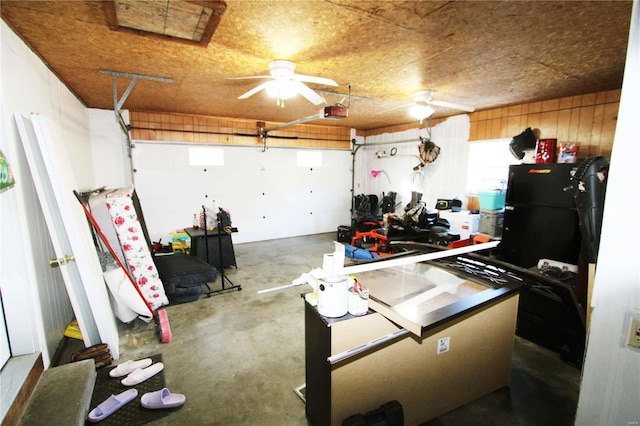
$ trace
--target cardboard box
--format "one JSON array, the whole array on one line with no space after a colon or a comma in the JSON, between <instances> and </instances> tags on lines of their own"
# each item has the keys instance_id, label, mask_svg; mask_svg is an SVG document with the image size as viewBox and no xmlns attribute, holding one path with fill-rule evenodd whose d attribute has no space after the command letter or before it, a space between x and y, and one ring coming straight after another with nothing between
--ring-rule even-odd
<instances>
[{"instance_id":1,"label":"cardboard box","mask_svg":"<svg viewBox=\"0 0 640 426\"><path fill-rule=\"evenodd\" d=\"M412 425L422 424L441 415L509 384L516 317L519 297L515 295L497 303L490 304L480 310L449 321L441 327L419 338L406 335L363 355L332 367L327 360L327 355L334 355L398 331L398 326L377 312L343 321L324 323L313 307L305 306L306 357L308 377L318 376L324 378L323 386L314 386L314 382L306 381L307 414L314 424L341 425L344 419L354 414L367 412L388 401L397 400L403 405L405 424ZM441 339L451 342L450 351L438 353ZM316 338L315 332L321 334L324 338Z\"/></svg>"},{"instance_id":2,"label":"cardboard box","mask_svg":"<svg viewBox=\"0 0 640 426\"><path fill-rule=\"evenodd\" d=\"M480 214L469 214L469 211L453 212L449 210L441 210L438 217L448 220L450 224L450 230L454 232L459 232L461 240L469 239L471 235L479 232L480 222Z\"/></svg>"}]
</instances>

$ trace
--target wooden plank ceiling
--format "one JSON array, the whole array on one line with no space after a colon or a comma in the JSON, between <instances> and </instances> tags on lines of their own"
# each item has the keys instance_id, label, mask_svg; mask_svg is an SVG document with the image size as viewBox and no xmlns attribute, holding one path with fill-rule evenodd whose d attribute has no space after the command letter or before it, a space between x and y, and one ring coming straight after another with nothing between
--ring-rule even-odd
<instances>
[{"instance_id":1,"label":"wooden plank ceiling","mask_svg":"<svg viewBox=\"0 0 640 426\"><path fill-rule=\"evenodd\" d=\"M416 1L305 0L287 1L74 0L20 1L0 1L2 18L45 62L88 108L114 109L112 79L100 69L174 79L173 83L139 80L122 108L241 118L275 122L288 122L318 113L322 109L297 95L281 108L263 91L241 101L236 98L267 79L228 79L232 77L269 75L269 62L280 58L296 63L296 73L333 79L340 85L336 87L307 83L325 96L328 106L341 102L350 108L347 120L319 120L318 124L350 127L364 130L411 122L407 107L381 113L385 110L412 102L412 93L421 90L434 90L434 99L471 106L479 110L621 88L632 5L631 1ZM434 117L454 115L461 111L436 106ZM118 79L119 96L126 89L130 79ZM351 87L352 98L342 101Z\"/></svg>"}]
</instances>

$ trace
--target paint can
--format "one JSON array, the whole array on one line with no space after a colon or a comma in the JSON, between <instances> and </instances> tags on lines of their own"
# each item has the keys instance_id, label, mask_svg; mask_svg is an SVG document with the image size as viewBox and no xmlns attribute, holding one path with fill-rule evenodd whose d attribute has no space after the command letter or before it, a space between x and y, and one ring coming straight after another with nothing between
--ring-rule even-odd
<instances>
[{"instance_id":1,"label":"paint can","mask_svg":"<svg viewBox=\"0 0 640 426\"><path fill-rule=\"evenodd\" d=\"M368 300L369 294L368 289L357 291L353 287L349 289L348 304L348 311L351 315L358 316L366 315L368 312Z\"/></svg>"},{"instance_id":2,"label":"paint can","mask_svg":"<svg viewBox=\"0 0 640 426\"><path fill-rule=\"evenodd\" d=\"M346 315L348 311L348 290L350 282L347 276L337 276L333 277L329 277L318 280L317 286L318 304L317 308L320 315L328 317L340 317Z\"/></svg>"}]
</instances>

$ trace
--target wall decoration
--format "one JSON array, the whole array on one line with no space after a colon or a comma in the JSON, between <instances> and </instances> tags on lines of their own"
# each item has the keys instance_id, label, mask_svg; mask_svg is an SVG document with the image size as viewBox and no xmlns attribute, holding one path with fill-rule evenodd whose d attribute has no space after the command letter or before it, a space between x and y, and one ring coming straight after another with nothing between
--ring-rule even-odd
<instances>
[{"instance_id":1,"label":"wall decoration","mask_svg":"<svg viewBox=\"0 0 640 426\"><path fill-rule=\"evenodd\" d=\"M6 158L0 149L0 189L8 188L15 184L15 180L10 167Z\"/></svg>"}]
</instances>

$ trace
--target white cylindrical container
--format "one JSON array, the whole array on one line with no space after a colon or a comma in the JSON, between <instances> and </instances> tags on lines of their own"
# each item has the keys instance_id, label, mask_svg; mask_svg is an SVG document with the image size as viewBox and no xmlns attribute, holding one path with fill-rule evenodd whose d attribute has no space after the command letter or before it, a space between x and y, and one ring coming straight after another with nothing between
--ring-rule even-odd
<instances>
[{"instance_id":1,"label":"white cylindrical container","mask_svg":"<svg viewBox=\"0 0 640 426\"><path fill-rule=\"evenodd\" d=\"M368 290L365 290L359 293L352 288L349 288L348 303L348 312L352 315L356 316L360 316L364 315L368 313Z\"/></svg>"},{"instance_id":2,"label":"white cylindrical container","mask_svg":"<svg viewBox=\"0 0 640 426\"><path fill-rule=\"evenodd\" d=\"M317 283L318 307L318 312L322 315L328 317L340 317L346 315L348 311L348 290L350 283L347 276L336 276L327 278L319 279Z\"/></svg>"}]
</instances>

